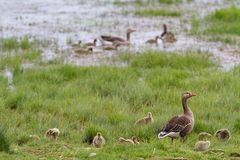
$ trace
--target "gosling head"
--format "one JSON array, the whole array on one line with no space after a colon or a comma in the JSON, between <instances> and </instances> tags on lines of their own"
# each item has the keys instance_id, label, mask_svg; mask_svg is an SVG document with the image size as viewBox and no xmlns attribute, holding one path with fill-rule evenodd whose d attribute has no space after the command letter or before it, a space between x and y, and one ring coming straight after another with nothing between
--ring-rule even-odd
<instances>
[{"instance_id":1,"label":"gosling head","mask_svg":"<svg viewBox=\"0 0 240 160\"><path fill-rule=\"evenodd\" d=\"M102 136L101 132L97 132L97 136L100 137Z\"/></svg>"},{"instance_id":2,"label":"gosling head","mask_svg":"<svg viewBox=\"0 0 240 160\"><path fill-rule=\"evenodd\" d=\"M202 132L198 134L198 140L209 140L212 136L210 133L204 132Z\"/></svg>"},{"instance_id":3,"label":"gosling head","mask_svg":"<svg viewBox=\"0 0 240 160\"><path fill-rule=\"evenodd\" d=\"M151 112L147 112L149 113L147 114L149 118L152 118L152 113Z\"/></svg>"},{"instance_id":4,"label":"gosling head","mask_svg":"<svg viewBox=\"0 0 240 160\"><path fill-rule=\"evenodd\" d=\"M196 96L196 94L192 92L188 91L187 91L182 94L182 98L186 98L185 99L189 98L193 96Z\"/></svg>"},{"instance_id":5,"label":"gosling head","mask_svg":"<svg viewBox=\"0 0 240 160\"><path fill-rule=\"evenodd\" d=\"M89 52L93 52L93 48L91 47L89 48L88 49Z\"/></svg>"},{"instance_id":6,"label":"gosling head","mask_svg":"<svg viewBox=\"0 0 240 160\"><path fill-rule=\"evenodd\" d=\"M96 43L97 41L96 37L93 42Z\"/></svg>"}]
</instances>

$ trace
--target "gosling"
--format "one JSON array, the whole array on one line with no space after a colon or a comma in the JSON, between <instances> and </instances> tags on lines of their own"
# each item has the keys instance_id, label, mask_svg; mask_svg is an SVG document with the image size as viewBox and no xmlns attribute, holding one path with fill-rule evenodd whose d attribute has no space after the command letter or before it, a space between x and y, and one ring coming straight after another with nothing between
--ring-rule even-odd
<instances>
[{"instance_id":1,"label":"gosling","mask_svg":"<svg viewBox=\"0 0 240 160\"><path fill-rule=\"evenodd\" d=\"M210 141L197 141L195 145L194 150L203 152L208 150L211 144Z\"/></svg>"},{"instance_id":2,"label":"gosling","mask_svg":"<svg viewBox=\"0 0 240 160\"><path fill-rule=\"evenodd\" d=\"M134 144L132 145L136 144L140 144L139 143L136 136L133 136L129 139L125 139L122 137L119 138L118 142L121 144Z\"/></svg>"},{"instance_id":3,"label":"gosling","mask_svg":"<svg viewBox=\"0 0 240 160\"><path fill-rule=\"evenodd\" d=\"M202 132L198 134L198 140L200 141L204 141L208 140L213 136L209 133L205 132Z\"/></svg>"},{"instance_id":4,"label":"gosling","mask_svg":"<svg viewBox=\"0 0 240 160\"><path fill-rule=\"evenodd\" d=\"M231 134L229 130L225 128L224 129L220 129L216 131L215 136L220 140L229 140L231 138Z\"/></svg>"},{"instance_id":5,"label":"gosling","mask_svg":"<svg viewBox=\"0 0 240 160\"><path fill-rule=\"evenodd\" d=\"M58 128L50 128L52 129L48 129L45 133L45 137L51 138L56 140L59 136L60 132Z\"/></svg>"},{"instance_id":6,"label":"gosling","mask_svg":"<svg viewBox=\"0 0 240 160\"><path fill-rule=\"evenodd\" d=\"M92 142L92 145L98 148L102 147L105 143L105 139L104 138L100 132L98 132L96 136L94 138Z\"/></svg>"},{"instance_id":7,"label":"gosling","mask_svg":"<svg viewBox=\"0 0 240 160\"><path fill-rule=\"evenodd\" d=\"M135 125L139 125L153 123L154 121L153 117L151 112L148 112L147 116L143 118L136 121L135 124Z\"/></svg>"}]
</instances>

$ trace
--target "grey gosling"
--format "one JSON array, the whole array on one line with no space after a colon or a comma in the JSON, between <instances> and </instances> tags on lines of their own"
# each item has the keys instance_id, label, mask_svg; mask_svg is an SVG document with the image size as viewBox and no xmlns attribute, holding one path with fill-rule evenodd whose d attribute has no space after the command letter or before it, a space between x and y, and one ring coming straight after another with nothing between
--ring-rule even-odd
<instances>
[{"instance_id":1,"label":"grey gosling","mask_svg":"<svg viewBox=\"0 0 240 160\"><path fill-rule=\"evenodd\" d=\"M52 129L48 129L45 133L45 136L49 138L56 139L59 137L60 132L58 128L50 128Z\"/></svg>"},{"instance_id":2,"label":"grey gosling","mask_svg":"<svg viewBox=\"0 0 240 160\"><path fill-rule=\"evenodd\" d=\"M135 124L135 125L139 125L153 123L154 121L153 116L151 112L148 112L147 116L136 121Z\"/></svg>"},{"instance_id":3,"label":"grey gosling","mask_svg":"<svg viewBox=\"0 0 240 160\"><path fill-rule=\"evenodd\" d=\"M136 136L133 136L129 139L125 139L122 137L119 138L118 142L121 144L139 144L139 143Z\"/></svg>"},{"instance_id":4,"label":"grey gosling","mask_svg":"<svg viewBox=\"0 0 240 160\"><path fill-rule=\"evenodd\" d=\"M104 138L100 132L98 132L96 136L94 138L92 142L92 145L98 148L102 147L105 143L105 139Z\"/></svg>"},{"instance_id":5,"label":"grey gosling","mask_svg":"<svg viewBox=\"0 0 240 160\"><path fill-rule=\"evenodd\" d=\"M231 138L231 134L229 130L225 128L224 129L220 129L216 131L215 136L220 140L229 140Z\"/></svg>"}]
</instances>

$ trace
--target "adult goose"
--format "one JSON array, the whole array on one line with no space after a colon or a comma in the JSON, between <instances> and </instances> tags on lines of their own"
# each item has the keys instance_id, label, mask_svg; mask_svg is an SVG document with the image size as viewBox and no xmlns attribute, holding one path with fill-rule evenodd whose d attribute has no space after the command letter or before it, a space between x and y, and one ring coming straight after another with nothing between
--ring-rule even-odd
<instances>
[{"instance_id":1,"label":"adult goose","mask_svg":"<svg viewBox=\"0 0 240 160\"><path fill-rule=\"evenodd\" d=\"M183 114L175 116L169 120L167 124L163 127L158 135L158 138L161 139L167 137L173 138L172 139L172 141L173 143L173 139L176 138L181 137L183 141L185 137L185 136L192 131L192 130L194 126L194 117L193 113L189 107L187 102L189 98L196 95L195 93L188 91L187 91L182 94L182 104L184 112Z\"/></svg>"},{"instance_id":2,"label":"adult goose","mask_svg":"<svg viewBox=\"0 0 240 160\"><path fill-rule=\"evenodd\" d=\"M125 43L130 42L130 35L131 33L136 31L136 29L130 28L128 28L127 31L126 35L126 39L120 37L114 36L109 36L103 35L101 36L102 40L112 42L112 43L115 42L120 42Z\"/></svg>"},{"instance_id":3,"label":"adult goose","mask_svg":"<svg viewBox=\"0 0 240 160\"><path fill-rule=\"evenodd\" d=\"M168 31L167 29L167 25L165 24L163 24L163 32L160 37L161 40L162 38L163 43L173 43L177 41L177 39L176 39L174 34L173 33Z\"/></svg>"}]
</instances>

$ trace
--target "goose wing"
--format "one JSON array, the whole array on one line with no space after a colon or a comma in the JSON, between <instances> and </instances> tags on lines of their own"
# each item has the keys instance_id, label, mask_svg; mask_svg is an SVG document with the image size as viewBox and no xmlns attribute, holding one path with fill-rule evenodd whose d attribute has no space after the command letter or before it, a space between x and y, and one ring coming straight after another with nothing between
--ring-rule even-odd
<instances>
[{"instance_id":1,"label":"goose wing","mask_svg":"<svg viewBox=\"0 0 240 160\"><path fill-rule=\"evenodd\" d=\"M159 134L160 137L164 137L168 135L170 133L180 133L182 131L191 124L191 122L187 117L183 116L176 116L169 120L169 121L162 129Z\"/></svg>"},{"instance_id":2,"label":"goose wing","mask_svg":"<svg viewBox=\"0 0 240 160\"><path fill-rule=\"evenodd\" d=\"M101 38L106 41L112 42L117 41L121 42L125 42L126 40L120 37L112 36L108 36L102 35Z\"/></svg>"}]
</instances>

